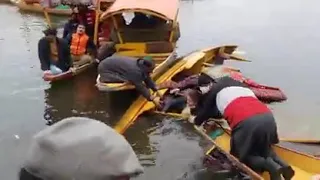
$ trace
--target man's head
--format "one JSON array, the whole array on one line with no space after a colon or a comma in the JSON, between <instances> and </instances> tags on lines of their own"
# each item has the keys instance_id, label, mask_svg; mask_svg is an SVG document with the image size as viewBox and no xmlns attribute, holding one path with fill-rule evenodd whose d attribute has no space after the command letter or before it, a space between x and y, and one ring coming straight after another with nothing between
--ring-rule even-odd
<instances>
[{"instance_id":1,"label":"man's head","mask_svg":"<svg viewBox=\"0 0 320 180\"><path fill-rule=\"evenodd\" d=\"M77 21L77 18L78 14L74 12L73 12L70 17L70 20L73 21Z\"/></svg>"},{"instance_id":2,"label":"man's head","mask_svg":"<svg viewBox=\"0 0 320 180\"><path fill-rule=\"evenodd\" d=\"M81 35L85 33L86 27L85 29L85 25L81 24L80 23L77 27L77 28L76 32Z\"/></svg>"},{"instance_id":3,"label":"man's head","mask_svg":"<svg viewBox=\"0 0 320 180\"><path fill-rule=\"evenodd\" d=\"M51 126L46 128L35 135L22 170L20 173L20 180L27 180L28 174L44 180L49 179L73 179L82 180L95 179L126 180L143 172L143 168L140 164L138 159L132 148L122 135L118 134L115 130L103 123L92 119L79 117L73 117L64 119L57 123Z\"/></svg>"},{"instance_id":4,"label":"man's head","mask_svg":"<svg viewBox=\"0 0 320 180\"><path fill-rule=\"evenodd\" d=\"M147 56L141 59L138 59L138 64L141 69L145 72L149 74L152 73L155 67L155 63L152 58L153 57Z\"/></svg>"},{"instance_id":5,"label":"man's head","mask_svg":"<svg viewBox=\"0 0 320 180\"><path fill-rule=\"evenodd\" d=\"M84 12L88 11L88 7L86 6L78 6L78 9L79 13L86 13Z\"/></svg>"},{"instance_id":6,"label":"man's head","mask_svg":"<svg viewBox=\"0 0 320 180\"><path fill-rule=\"evenodd\" d=\"M215 80L211 78L211 77L204 73L201 73L198 79L198 89L201 95L202 94L207 94L205 93L209 92L210 89L215 81Z\"/></svg>"},{"instance_id":7,"label":"man's head","mask_svg":"<svg viewBox=\"0 0 320 180\"><path fill-rule=\"evenodd\" d=\"M43 31L44 34L46 38L47 39L51 42L56 38L57 34L57 29L52 27L50 28L49 26L47 29Z\"/></svg>"}]
</instances>

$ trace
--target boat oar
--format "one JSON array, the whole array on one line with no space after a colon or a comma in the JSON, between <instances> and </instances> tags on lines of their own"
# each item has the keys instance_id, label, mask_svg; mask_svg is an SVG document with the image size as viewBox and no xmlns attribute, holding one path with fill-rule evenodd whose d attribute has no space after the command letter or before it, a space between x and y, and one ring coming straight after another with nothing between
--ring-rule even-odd
<instances>
[{"instance_id":1,"label":"boat oar","mask_svg":"<svg viewBox=\"0 0 320 180\"><path fill-rule=\"evenodd\" d=\"M300 139L292 139L284 138L280 138L280 141L282 141L296 143L313 144L320 144L320 140L316 140ZM171 116L183 119L188 119L189 117L189 115L176 113L164 112L158 111L154 111L153 113L169 116ZM217 120L214 120L216 124L220 126L223 130L225 130L222 125L218 122L215 121Z\"/></svg>"},{"instance_id":2,"label":"boat oar","mask_svg":"<svg viewBox=\"0 0 320 180\"><path fill-rule=\"evenodd\" d=\"M228 56L230 57L229 58L234 60L246 62L253 62L251 61L236 55L232 54Z\"/></svg>"},{"instance_id":3,"label":"boat oar","mask_svg":"<svg viewBox=\"0 0 320 180\"><path fill-rule=\"evenodd\" d=\"M237 166L241 169L249 174L256 179L262 180L262 178L256 173L240 162L239 162L237 158L236 158L230 154L226 153L225 155L233 161L236 165ZM175 113L169 113L158 111L154 111L154 113L164 115L176 117L184 119L186 119L190 116L181 114ZM204 132L198 127L194 125L194 127L198 133L202 134L203 136L209 138L207 139L211 139L211 141L214 145L214 147L218 147L217 146L213 140L212 141L211 137ZM226 133L228 132L218 123Z\"/></svg>"}]
</instances>

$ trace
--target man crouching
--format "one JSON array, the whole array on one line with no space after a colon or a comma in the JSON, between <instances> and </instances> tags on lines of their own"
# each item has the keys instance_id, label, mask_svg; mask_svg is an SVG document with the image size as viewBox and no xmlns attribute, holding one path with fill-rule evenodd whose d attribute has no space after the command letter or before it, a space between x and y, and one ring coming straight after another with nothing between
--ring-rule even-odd
<instances>
[{"instance_id":1,"label":"man crouching","mask_svg":"<svg viewBox=\"0 0 320 180\"><path fill-rule=\"evenodd\" d=\"M55 75L68 71L71 66L71 60L70 51L67 42L62 39L57 37L57 30L54 28L49 28L43 31L43 32L45 36L39 40L38 45L38 54L41 66L41 68L44 72L44 78L46 78L46 76Z\"/></svg>"}]
</instances>

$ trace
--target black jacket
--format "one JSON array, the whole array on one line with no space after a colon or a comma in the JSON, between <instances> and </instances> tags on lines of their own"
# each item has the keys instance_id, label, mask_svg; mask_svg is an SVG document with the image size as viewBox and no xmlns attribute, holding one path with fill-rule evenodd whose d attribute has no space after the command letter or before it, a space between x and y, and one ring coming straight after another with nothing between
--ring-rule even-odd
<instances>
[{"instance_id":1,"label":"black jacket","mask_svg":"<svg viewBox=\"0 0 320 180\"><path fill-rule=\"evenodd\" d=\"M149 88L153 90L153 91L157 91L156 86L150 76L139 67L137 61L138 63L137 58L128 57L120 56L113 55L113 56L107 58L101 62L100 63L98 67L98 72L100 75L100 81L104 82L108 82L116 76L119 81L127 81L135 85L137 91L141 93L144 97L150 101L151 99L151 95L149 89Z\"/></svg>"},{"instance_id":2,"label":"black jacket","mask_svg":"<svg viewBox=\"0 0 320 180\"><path fill-rule=\"evenodd\" d=\"M234 86L247 87L246 85L240 82L235 80L230 77L226 76L219 79L213 85L209 92L201 96L200 99L197 104L196 111L196 117L194 121L196 126L197 125L201 125L202 123L210 118L220 119L224 117L223 116L217 107L216 100L217 94L223 89L227 87Z\"/></svg>"},{"instance_id":3,"label":"black jacket","mask_svg":"<svg viewBox=\"0 0 320 180\"><path fill-rule=\"evenodd\" d=\"M66 41L62 39L58 38L56 38L56 40L58 48L57 47L58 53L58 61L59 62L55 63L51 60L51 57L50 42L44 37L40 39L38 43L38 56L40 60L41 66L41 68L43 71L50 70L50 64L53 64L60 68L61 70L66 71L71 67L71 61L70 50L68 45Z\"/></svg>"},{"instance_id":4,"label":"black jacket","mask_svg":"<svg viewBox=\"0 0 320 180\"><path fill-rule=\"evenodd\" d=\"M63 38L67 38L69 34L71 34L75 32L77 27L79 23L76 21L69 20L64 26L63 37Z\"/></svg>"}]
</instances>

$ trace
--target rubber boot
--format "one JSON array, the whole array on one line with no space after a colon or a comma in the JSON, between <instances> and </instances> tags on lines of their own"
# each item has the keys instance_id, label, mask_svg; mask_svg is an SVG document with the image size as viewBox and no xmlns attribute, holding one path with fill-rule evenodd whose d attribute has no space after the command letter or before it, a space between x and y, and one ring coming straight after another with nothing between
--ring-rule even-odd
<instances>
[{"instance_id":1,"label":"rubber boot","mask_svg":"<svg viewBox=\"0 0 320 180\"><path fill-rule=\"evenodd\" d=\"M295 173L291 166L288 164L283 160L274 152L273 151L270 153L270 157L281 166L282 166L282 174L285 180L291 180L291 179L294 175Z\"/></svg>"},{"instance_id":2,"label":"rubber boot","mask_svg":"<svg viewBox=\"0 0 320 180\"><path fill-rule=\"evenodd\" d=\"M281 180L282 178L281 179L282 166L277 163L270 157L268 157L267 159L266 157L265 169L269 172L270 176L270 179L273 180Z\"/></svg>"}]
</instances>

